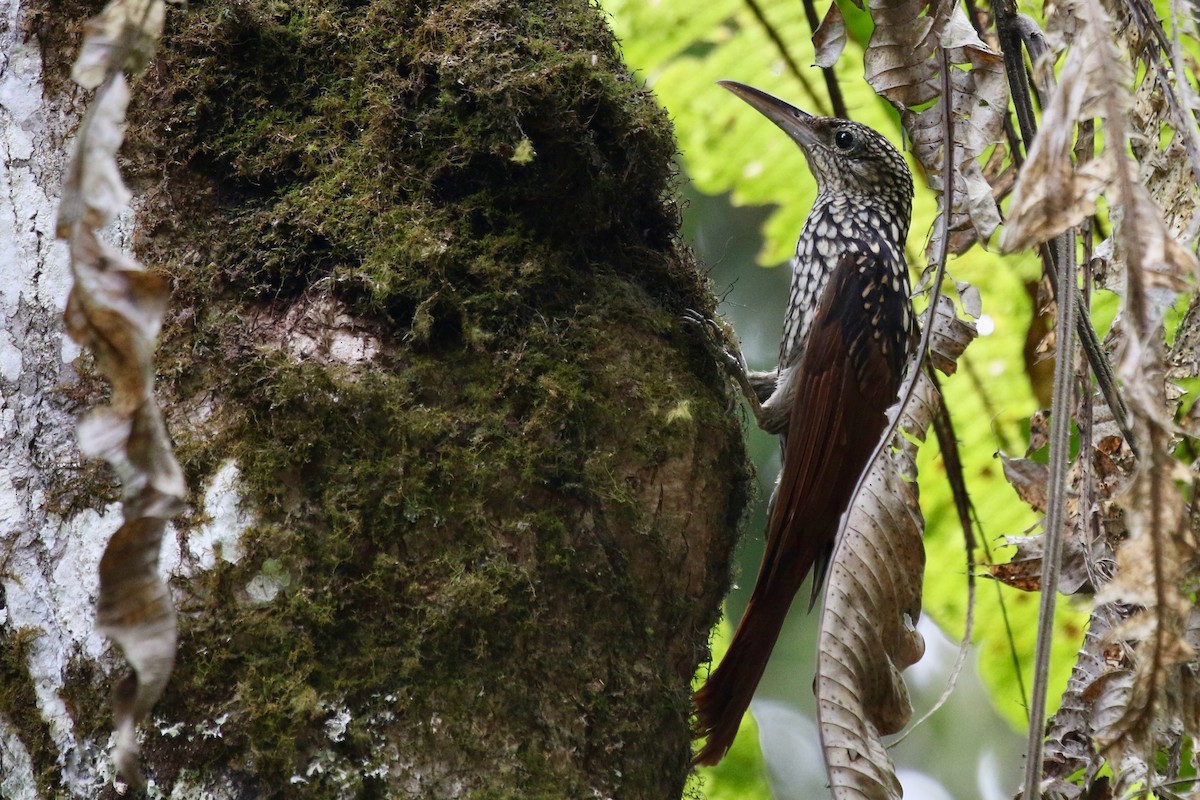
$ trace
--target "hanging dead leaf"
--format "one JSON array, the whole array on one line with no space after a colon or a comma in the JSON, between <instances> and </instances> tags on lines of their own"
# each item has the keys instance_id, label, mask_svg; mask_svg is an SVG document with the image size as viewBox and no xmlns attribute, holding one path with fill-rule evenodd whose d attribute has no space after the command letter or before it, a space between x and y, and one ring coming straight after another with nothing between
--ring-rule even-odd
<instances>
[{"instance_id":1,"label":"hanging dead leaf","mask_svg":"<svg viewBox=\"0 0 1200 800\"><path fill-rule=\"evenodd\" d=\"M957 317L952 299L943 295L939 298L938 318L946 321L936 327L931 338L930 351L930 359L935 368L944 374L951 375L957 370L957 359L978 333L974 322Z\"/></svg>"},{"instance_id":2,"label":"hanging dead leaf","mask_svg":"<svg viewBox=\"0 0 1200 800\"><path fill-rule=\"evenodd\" d=\"M1049 440L1049 429L1048 425L1049 409L1039 409L1030 417L1030 441L1025 454L1026 458L1047 445Z\"/></svg>"},{"instance_id":3,"label":"hanging dead leaf","mask_svg":"<svg viewBox=\"0 0 1200 800\"><path fill-rule=\"evenodd\" d=\"M1032 559L1016 560L1001 564L994 564L988 565L989 574L994 578L1007 585L1025 592L1040 592L1041 586L1042 558Z\"/></svg>"},{"instance_id":4,"label":"hanging dead leaf","mask_svg":"<svg viewBox=\"0 0 1200 800\"><path fill-rule=\"evenodd\" d=\"M1047 726L1044 748L1044 777L1062 793L1079 788L1065 782L1071 775L1086 770L1093 775L1101 769L1102 761L1094 742L1097 723L1097 712L1109 707L1111 700L1105 693L1115 691L1128 675L1129 663L1122 648L1109 644L1109 633L1114 622L1122 618L1125 611L1117 606L1101 605L1094 610L1085 633L1083 645L1078 654L1059 707Z\"/></svg>"},{"instance_id":5,"label":"hanging dead leaf","mask_svg":"<svg viewBox=\"0 0 1200 800\"><path fill-rule=\"evenodd\" d=\"M817 672L814 684L822 742L834 798L898 799L902 792L881 737L899 731L911 717L911 707L901 671L921 658L925 643L915 627L920 614L924 556L922 538L923 519L918 505L914 439L923 439L940 400L932 383L924 373L916 376L917 384L899 425L909 436L898 433L893 440L894 450L883 450L868 472L849 511L832 559L820 625ZM949 331L958 329L953 303L944 297L933 324L940 334L933 339L951 344L951 350L937 353L942 359L953 360L965 345Z\"/></svg>"},{"instance_id":6,"label":"hanging dead leaf","mask_svg":"<svg viewBox=\"0 0 1200 800\"><path fill-rule=\"evenodd\" d=\"M1000 249L1008 253L1028 248L1049 240L1095 213L1097 196L1114 180L1114 164L1108 147L1095 159L1076 164L1073 160L1076 127L1082 122L1127 107L1130 70L1118 53L1105 12L1095 3L1066 0L1051 18L1048 38L1058 50L1071 43L1061 71L1061 82L1053 88L1053 66L1050 53L1036 66L1042 80L1042 94L1052 94L1017 182Z\"/></svg>"},{"instance_id":7,"label":"hanging dead leaf","mask_svg":"<svg viewBox=\"0 0 1200 800\"><path fill-rule=\"evenodd\" d=\"M993 191L976 159L1001 141L1009 94L1001 56L978 37L960 6L916 0L876 0L868 4L876 25L863 60L867 81L877 93L888 99L901 113L902 122L913 143L914 152L929 177L930 186L938 191L945 188L943 142L953 140L955 173L950 235L956 239L952 252L963 252L975 239L986 240L999 225L1000 218ZM945 129L942 102L950 102L955 122L952 138ZM948 82L951 97L941 98L942 82ZM955 233L973 229L974 236L955 237ZM932 253L937 248L936 234L929 247Z\"/></svg>"},{"instance_id":8,"label":"hanging dead leaf","mask_svg":"<svg viewBox=\"0 0 1200 800\"><path fill-rule=\"evenodd\" d=\"M844 18L839 7L836 2L831 2L828 10L824 18L812 37L815 50L815 64L823 68L832 68L840 57L845 46L847 38Z\"/></svg>"},{"instance_id":9,"label":"hanging dead leaf","mask_svg":"<svg viewBox=\"0 0 1200 800\"><path fill-rule=\"evenodd\" d=\"M97 89L95 100L79 129L75 150L66 175L56 225L57 236L68 240L74 281L63 316L68 334L95 356L98 368L113 386L109 405L91 410L78 425L78 438L84 454L106 459L121 477L125 522L110 539L99 566L100 582L97 627L118 644L133 670L115 688L113 706L116 737L113 756L118 774L135 787L143 782L138 756L137 726L161 695L174 666L176 647L176 617L168 589L158 572L159 549L167 521L182 511L186 485L153 395L154 377L153 355L168 300L167 282L124 254L98 240L94 231L114 219L131 197L120 176L116 156L124 136L129 93L122 68L144 64L162 31L162 0L115 0L85 26L85 40L72 75L85 87Z\"/></svg>"},{"instance_id":10,"label":"hanging dead leaf","mask_svg":"<svg viewBox=\"0 0 1200 800\"><path fill-rule=\"evenodd\" d=\"M1049 483L1049 469L1047 465L1027 458L1012 458L1000 453L1005 478L1016 490L1019 497L1038 513L1045 513L1047 506L1047 490Z\"/></svg>"},{"instance_id":11,"label":"hanging dead leaf","mask_svg":"<svg viewBox=\"0 0 1200 800\"><path fill-rule=\"evenodd\" d=\"M127 69L135 73L140 71L151 58L161 36L165 15L165 2L161 0L111 0L99 14L85 23L85 37L72 71L72 79L85 89L93 89L99 86L112 71Z\"/></svg>"}]
</instances>

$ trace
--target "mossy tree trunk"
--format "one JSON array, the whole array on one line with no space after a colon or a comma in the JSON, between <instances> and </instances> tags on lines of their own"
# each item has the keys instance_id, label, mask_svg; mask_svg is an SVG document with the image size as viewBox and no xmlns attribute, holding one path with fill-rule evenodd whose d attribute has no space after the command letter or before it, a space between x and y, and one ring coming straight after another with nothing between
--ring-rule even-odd
<instances>
[{"instance_id":1,"label":"mossy tree trunk","mask_svg":"<svg viewBox=\"0 0 1200 800\"><path fill-rule=\"evenodd\" d=\"M181 616L177 671L144 732L146 772L166 795L200 787L219 797L679 797L687 770L689 685L727 585L728 561L749 483L738 425L728 412L724 382L680 317L685 308L713 309L708 287L678 236L678 212L671 199L673 140L667 117L629 77L599 10L583 0L194 1L170 15L161 51L134 90L126 158L139 206L132 242L142 260L172 276L175 296L159 352L160 394L194 500L164 558ZM103 755L109 727L107 693L118 665L86 629L54 645L70 647L57 666L28 667L48 637L44 624L0 616L0 740L21 756L0 760L0 779L33 781L42 796L112 796ZM42 50L45 104L61 109L68 53L94 3L62 3L20 13ZM40 512L40 525L60 537L81 530L102 544L115 510L111 486L94 478L85 499ZM30 544L31 562L56 571L57 549ZM96 396L83 361L71 402ZM23 579L0 565L6 588Z\"/></svg>"}]
</instances>

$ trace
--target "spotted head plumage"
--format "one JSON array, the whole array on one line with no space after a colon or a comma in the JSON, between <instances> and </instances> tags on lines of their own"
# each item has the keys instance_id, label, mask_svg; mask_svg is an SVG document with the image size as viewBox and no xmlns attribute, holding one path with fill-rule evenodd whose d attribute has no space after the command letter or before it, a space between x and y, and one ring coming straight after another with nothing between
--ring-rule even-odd
<instances>
[{"instance_id":1,"label":"spotted head plumage","mask_svg":"<svg viewBox=\"0 0 1200 800\"><path fill-rule=\"evenodd\" d=\"M910 225L913 190L912 176L904 157L886 138L865 125L841 118L814 116L761 90L733 81L719 82L781 129L802 149L819 190L798 241L780 355L781 368L796 364L803 353L812 317L829 276L844 254L868 253L895 274L895 285L907 294L908 284L904 247Z\"/></svg>"},{"instance_id":2,"label":"spotted head plumage","mask_svg":"<svg viewBox=\"0 0 1200 800\"><path fill-rule=\"evenodd\" d=\"M902 235L906 235L913 193L913 180L905 158L886 138L867 126L845 119L815 116L761 90L733 81L721 81L720 85L732 92L772 121L799 145L817 182L819 195L842 198L854 202L878 207L885 206L888 212L904 222Z\"/></svg>"}]
</instances>

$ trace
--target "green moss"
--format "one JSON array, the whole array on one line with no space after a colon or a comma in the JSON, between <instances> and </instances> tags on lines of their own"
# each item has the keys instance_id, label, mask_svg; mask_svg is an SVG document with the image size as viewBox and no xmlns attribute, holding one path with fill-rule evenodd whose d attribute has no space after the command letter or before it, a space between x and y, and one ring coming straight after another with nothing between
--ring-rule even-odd
<instances>
[{"instance_id":1,"label":"green moss","mask_svg":"<svg viewBox=\"0 0 1200 800\"><path fill-rule=\"evenodd\" d=\"M577 2L293 2L193 3L188 14L173 14L159 61L136 93L130 167L155 188L143 212L142 257L172 273L177 291L159 362L180 458L195 488L227 458L236 459L256 525L244 536L241 559L182 583L180 658L170 688L154 713L190 726L188 743L148 732L145 758L163 788L185 773L234 768L280 797L374 797L402 784L418 796L457 783L469 797L588 797L590 793L656 796L684 783L689 680L724 591L725 564L718 555L715 581L664 592L690 511L659 509L658 471L712 469L720 476L695 505L716 519L712 549L729 553L748 487L740 431L726 412L721 378L679 319L684 308L713 309L709 290L677 237L677 210L669 199L673 142L667 117L629 80L598 10ZM295 317L322 300L333 301L382 344L371 363L355 366L288 348ZM246 587L265 574L279 590L269 603L254 603ZM325 726L343 707L350 717L340 737Z\"/></svg>"},{"instance_id":2,"label":"green moss","mask_svg":"<svg viewBox=\"0 0 1200 800\"><path fill-rule=\"evenodd\" d=\"M389 313L400 326L420 327L419 308L453 329L518 322L540 298L560 294L564 277L578 263L604 264L642 278L667 278L660 250L673 239L677 223L674 207L664 202L674 150L668 123L648 95L633 88L618 61L612 38L595 9L545 1L535 8L494 1L434 5L407 3L245 2L202 6L171 41L171 84L165 121L174 136L163 143L170 157L185 158L237 198L236 233L216 258L222 276L263 297L298 293L328 278L365 313ZM669 264L670 279L692 295L698 287L695 273ZM501 294L475 291L494 279L507 283ZM529 161L512 158L531 146L538 155Z\"/></svg>"},{"instance_id":3,"label":"green moss","mask_svg":"<svg viewBox=\"0 0 1200 800\"><path fill-rule=\"evenodd\" d=\"M44 797L54 796L54 789L61 784L61 769L57 762L57 749L53 742L49 725L41 716L34 686L28 672L29 650L34 639L41 635L40 631L28 629L0 630L0 715L13 727L30 757L39 794Z\"/></svg>"}]
</instances>

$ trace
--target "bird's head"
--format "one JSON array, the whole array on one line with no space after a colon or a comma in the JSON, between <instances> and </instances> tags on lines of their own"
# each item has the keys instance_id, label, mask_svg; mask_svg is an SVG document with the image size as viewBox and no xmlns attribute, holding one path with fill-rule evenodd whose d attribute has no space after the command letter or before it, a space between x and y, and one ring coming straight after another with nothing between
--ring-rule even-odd
<instances>
[{"instance_id":1,"label":"bird's head","mask_svg":"<svg viewBox=\"0 0 1200 800\"><path fill-rule=\"evenodd\" d=\"M719 81L720 85L729 90L776 124L800 146L817 181L820 193L862 199L874 204L888 203L894 208L911 208L913 189L911 173L904 158L889 141L869 127L845 119L814 116L758 89L733 81Z\"/></svg>"}]
</instances>

